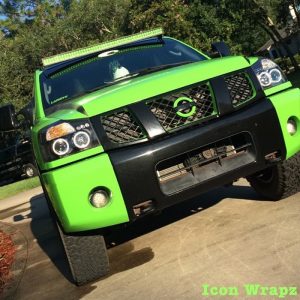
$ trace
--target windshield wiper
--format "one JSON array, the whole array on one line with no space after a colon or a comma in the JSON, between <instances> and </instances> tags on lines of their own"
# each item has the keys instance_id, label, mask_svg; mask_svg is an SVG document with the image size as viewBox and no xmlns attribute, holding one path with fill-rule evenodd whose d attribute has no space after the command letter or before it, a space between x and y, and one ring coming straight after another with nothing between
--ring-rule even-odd
<instances>
[{"instance_id":1,"label":"windshield wiper","mask_svg":"<svg viewBox=\"0 0 300 300\"><path fill-rule=\"evenodd\" d=\"M137 76L140 74L137 72L133 72L135 73L130 73L123 76L117 78L111 81L105 81L105 85L109 85L114 84L120 81L132 78L133 77Z\"/></svg>"},{"instance_id":2,"label":"windshield wiper","mask_svg":"<svg viewBox=\"0 0 300 300\"><path fill-rule=\"evenodd\" d=\"M142 69L139 70L134 73L137 73L138 75L142 75L157 71L171 68L187 64L195 62L196 61L182 61L182 62L167 64L155 66Z\"/></svg>"}]
</instances>

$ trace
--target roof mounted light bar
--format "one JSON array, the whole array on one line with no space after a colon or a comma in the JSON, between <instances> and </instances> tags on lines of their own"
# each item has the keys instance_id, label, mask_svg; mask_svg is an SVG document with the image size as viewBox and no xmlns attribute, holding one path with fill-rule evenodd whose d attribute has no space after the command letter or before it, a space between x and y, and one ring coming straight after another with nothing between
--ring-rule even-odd
<instances>
[{"instance_id":1,"label":"roof mounted light bar","mask_svg":"<svg viewBox=\"0 0 300 300\"><path fill-rule=\"evenodd\" d=\"M110 41L102 43L98 45L90 46L72 51L67 52L57 55L52 56L47 58L43 58L42 61L43 66L48 66L57 63L65 61L87 55L110 49L116 47L124 45L142 40L149 38L163 35L163 31L160 27L152 30L135 34L125 37L120 38Z\"/></svg>"}]
</instances>

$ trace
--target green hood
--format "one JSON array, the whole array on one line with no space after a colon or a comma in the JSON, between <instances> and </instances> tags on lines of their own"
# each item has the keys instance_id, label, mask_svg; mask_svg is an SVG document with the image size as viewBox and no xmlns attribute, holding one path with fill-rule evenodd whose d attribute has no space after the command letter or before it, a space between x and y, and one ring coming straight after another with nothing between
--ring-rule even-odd
<instances>
[{"instance_id":1,"label":"green hood","mask_svg":"<svg viewBox=\"0 0 300 300\"><path fill-rule=\"evenodd\" d=\"M112 110L146 99L202 81L240 69L250 67L248 62L244 57L238 56L233 57L229 57L203 61L169 69L130 79L102 89L87 95L78 98L68 103L60 105L61 108L48 116L48 118L61 119L71 119L89 117Z\"/></svg>"}]
</instances>

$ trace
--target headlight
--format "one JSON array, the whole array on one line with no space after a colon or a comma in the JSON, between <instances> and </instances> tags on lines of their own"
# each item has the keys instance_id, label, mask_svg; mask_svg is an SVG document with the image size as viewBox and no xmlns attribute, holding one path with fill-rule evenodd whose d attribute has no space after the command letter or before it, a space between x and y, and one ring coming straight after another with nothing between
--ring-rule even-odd
<instances>
[{"instance_id":1,"label":"headlight","mask_svg":"<svg viewBox=\"0 0 300 300\"><path fill-rule=\"evenodd\" d=\"M284 74L278 65L271 60L269 59L260 59L259 61L255 63L252 67L263 89L266 89L278 85L287 81L287 80Z\"/></svg>"},{"instance_id":2,"label":"headlight","mask_svg":"<svg viewBox=\"0 0 300 300\"><path fill-rule=\"evenodd\" d=\"M69 144L67 140L62 138L58 138L60 139L55 140L52 145L52 149L53 153L59 156L62 156L68 153L70 148Z\"/></svg>"},{"instance_id":3,"label":"headlight","mask_svg":"<svg viewBox=\"0 0 300 300\"><path fill-rule=\"evenodd\" d=\"M100 145L99 141L95 133L89 120L84 119L82 120L77 120L60 122L42 130L40 133L40 137L41 151L45 162L53 161L62 157L68 156Z\"/></svg>"},{"instance_id":4,"label":"headlight","mask_svg":"<svg viewBox=\"0 0 300 300\"><path fill-rule=\"evenodd\" d=\"M85 131L78 131L80 132L76 132L73 137L73 142L76 147L80 149L83 149L88 147L91 141L90 134Z\"/></svg>"}]
</instances>

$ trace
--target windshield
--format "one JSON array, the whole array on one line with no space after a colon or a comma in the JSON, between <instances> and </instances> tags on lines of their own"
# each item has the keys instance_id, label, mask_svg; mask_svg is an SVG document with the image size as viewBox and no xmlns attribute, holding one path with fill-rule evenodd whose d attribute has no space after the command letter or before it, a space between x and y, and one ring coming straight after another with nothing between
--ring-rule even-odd
<instances>
[{"instance_id":1,"label":"windshield","mask_svg":"<svg viewBox=\"0 0 300 300\"><path fill-rule=\"evenodd\" d=\"M164 38L163 42L159 42L143 45L131 45L130 47L113 49L96 55L96 56L65 65L61 68L52 72L43 77L41 84L43 102L46 109L54 105L86 94L109 85L115 84L123 80L140 76L160 70L175 67L180 65L203 60L207 58L189 47L173 39Z\"/></svg>"}]
</instances>

